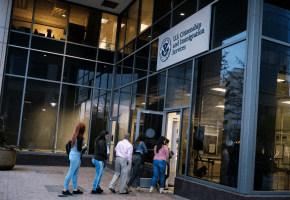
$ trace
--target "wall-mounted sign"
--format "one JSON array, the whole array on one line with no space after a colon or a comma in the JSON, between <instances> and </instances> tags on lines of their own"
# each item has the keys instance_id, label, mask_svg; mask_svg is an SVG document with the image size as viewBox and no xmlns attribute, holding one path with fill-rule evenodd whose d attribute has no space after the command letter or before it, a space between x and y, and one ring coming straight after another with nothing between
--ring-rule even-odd
<instances>
[{"instance_id":1,"label":"wall-mounted sign","mask_svg":"<svg viewBox=\"0 0 290 200\"><path fill-rule=\"evenodd\" d=\"M159 35L158 53L157 70L159 70L181 61L198 54L203 52L209 50L210 32L211 4L189 17L185 20L179 24L169 30L160 36Z\"/></svg>"}]
</instances>

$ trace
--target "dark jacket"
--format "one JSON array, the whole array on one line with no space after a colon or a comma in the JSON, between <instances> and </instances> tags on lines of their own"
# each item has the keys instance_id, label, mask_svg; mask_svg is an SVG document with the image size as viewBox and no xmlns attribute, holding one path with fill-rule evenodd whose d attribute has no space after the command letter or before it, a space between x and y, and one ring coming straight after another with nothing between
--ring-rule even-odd
<instances>
[{"instance_id":1,"label":"dark jacket","mask_svg":"<svg viewBox=\"0 0 290 200\"><path fill-rule=\"evenodd\" d=\"M77 149L78 151L82 151L83 142L83 138L79 136L77 138Z\"/></svg>"},{"instance_id":2,"label":"dark jacket","mask_svg":"<svg viewBox=\"0 0 290 200\"><path fill-rule=\"evenodd\" d=\"M103 161L103 162L108 159L107 153L107 149L106 142L105 140L99 140L99 141L94 147L94 159L101 161Z\"/></svg>"}]
</instances>

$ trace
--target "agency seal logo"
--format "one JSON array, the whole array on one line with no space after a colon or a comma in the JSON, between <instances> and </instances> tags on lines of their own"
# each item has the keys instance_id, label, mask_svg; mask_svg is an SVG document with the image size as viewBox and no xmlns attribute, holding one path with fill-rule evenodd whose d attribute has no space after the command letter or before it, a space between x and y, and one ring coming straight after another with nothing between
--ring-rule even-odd
<instances>
[{"instance_id":1,"label":"agency seal logo","mask_svg":"<svg viewBox=\"0 0 290 200\"><path fill-rule=\"evenodd\" d=\"M165 38L162 43L161 45L159 55L160 53L160 60L163 62L165 62L168 58L170 56L171 48L171 40L169 38Z\"/></svg>"}]
</instances>

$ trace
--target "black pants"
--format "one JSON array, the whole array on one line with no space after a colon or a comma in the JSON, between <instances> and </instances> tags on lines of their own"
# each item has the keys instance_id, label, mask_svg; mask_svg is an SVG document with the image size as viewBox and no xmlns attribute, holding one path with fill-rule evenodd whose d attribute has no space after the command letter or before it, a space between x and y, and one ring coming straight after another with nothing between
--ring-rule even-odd
<instances>
[{"instance_id":1,"label":"black pants","mask_svg":"<svg viewBox=\"0 0 290 200\"><path fill-rule=\"evenodd\" d=\"M130 179L127 185L128 186L130 187L132 184L135 178L137 187L140 187L140 179L141 167L143 158L142 154L134 154L132 158L132 161L133 171L130 177Z\"/></svg>"}]
</instances>

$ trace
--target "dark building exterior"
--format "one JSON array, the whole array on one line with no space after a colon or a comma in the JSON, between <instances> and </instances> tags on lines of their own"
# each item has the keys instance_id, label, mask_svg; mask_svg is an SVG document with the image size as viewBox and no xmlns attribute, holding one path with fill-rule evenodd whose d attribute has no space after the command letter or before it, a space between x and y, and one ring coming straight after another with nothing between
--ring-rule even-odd
<instances>
[{"instance_id":1,"label":"dark building exterior","mask_svg":"<svg viewBox=\"0 0 290 200\"><path fill-rule=\"evenodd\" d=\"M93 8L93 5L81 5L82 1L20 0L0 0L0 32L1 114L5 119L5 125L9 131L9 144L19 145L18 164L43 164L62 165L65 154L65 145L71 138L77 123L81 122L86 124L85 138L89 148L84 158L88 166L93 153L94 140L102 130L107 129L110 134L107 142L110 154L107 163L107 168L114 169L114 147L123 137L126 132L130 132L132 144L141 133L147 136L146 145L150 152L145 156L145 163L142 167L142 178L152 178L153 149L156 141L162 135L170 140L169 148L175 153L170 162L170 175L166 185L178 195L191 199L290 199L290 80L289 76L290 70L290 8L286 1L258 0L133 0L120 11ZM171 37L176 31L180 32Z\"/></svg>"}]
</instances>

